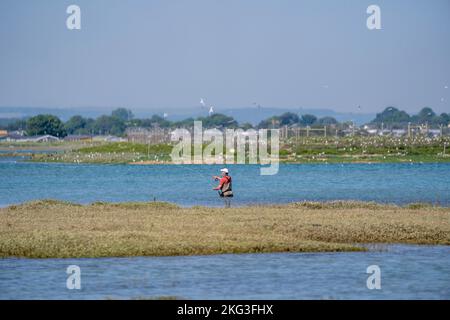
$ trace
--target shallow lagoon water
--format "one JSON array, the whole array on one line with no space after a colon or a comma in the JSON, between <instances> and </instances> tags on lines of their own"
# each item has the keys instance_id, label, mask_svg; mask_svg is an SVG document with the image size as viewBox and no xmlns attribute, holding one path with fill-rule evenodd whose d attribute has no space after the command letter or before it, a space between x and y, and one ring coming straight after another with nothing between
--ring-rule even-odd
<instances>
[{"instance_id":1,"label":"shallow lagoon water","mask_svg":"<svg viewBox=\"0 0 450 320\"><path fill-rule=\"evenodd\" d=\"M396 245L382 246L378 245L374 251L345 253L288 253L163 257L104 258L88 259L0 259L0 299L119 299L154 298L167 296L191 299L450 299L450 246L416 246ZM81 290L70 290L66 288L66 268L70 265L78 265L81 269ZM370 275L365 272L370 265L379 265L381 272L381 290L368 290L366 283L367 279Z\"/></svg>"},{"instance_id":2,"label":"shallow lagoon water","mask_svg":"<svg viewBox=\"0 0 450 320\"><path fill-rule=\"evenodd\" d=\"M211 177L218 174L219 165L101 165L89 164L29 163L8 158L0 160L0 206L25 202L31 200L48 198L65 200L81 203L89 203L97 201L121 202L126 201L169 201L184 206L200 205L211 206L221 206L222 202L213 188L216 184ZM234 196L233 205L239 205L273 203L284 203L307 200L319 201L334 200L356 200L403 204L417 202L425 202L447 206L450 206L450 163L428 164L281 164L277 175L261 177L259 165L228 165L233 181Z\"/></svg>"},{"instance_id":3,"label":"shallow lagoon water","mask_svg":"<svg viewBox=\"0 0 450 320\"><path fill-rule=\"evenodd\" d=\"M0 259L0 299L108 299L153 298L167 296L194 299L450 299L450 246L419 246L389 245L365 253L284 253L198 256L184 257L143 257L87 259ZM174 202L184 206L197 205L217 206L222 204L216 193L210 189L215 185L210 176L217 174L220 166L208 165L150 165L146 166L27 163L18 158L0 158L0 206L37 199L50 198L85 203L97 201L142 201L157 200ZM283 203L305 200L318 201L344 199L397 203L427 202L450 206L450 164L288 164L281 165L278 175L261 177L258 165L229 165L234 181L234 206L256 203ZM66 286L66 267L74 264L80 266L82 274L82 290L68 290ZM366 285L367 275L366 270L369 265L380 265L382 276L382 290L369 290Z\"/></svg>"}]
</instances>

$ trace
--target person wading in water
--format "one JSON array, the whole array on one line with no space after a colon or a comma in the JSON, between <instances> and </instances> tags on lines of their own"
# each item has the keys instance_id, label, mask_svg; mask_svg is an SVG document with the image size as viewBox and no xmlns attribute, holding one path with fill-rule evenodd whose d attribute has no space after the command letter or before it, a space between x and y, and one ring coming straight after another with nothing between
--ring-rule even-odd
<instances>
[{"instance_id":1,"label":"person wading in water","mask_svg":"<svg viewBox=\"0 0 450 320\"><path fill-rule=\"evenodd\" d=\"M217 176L213 176L214 181L215 180L219 180L219 185L215 188L212 189L214 190L218 190L220 197L223 197L225 202L225 207L228 208L231 206L231 198L233 197L232 186L232 180L230 175L229 177L229 172L227 168L224 168L220 170L222 175L221 177Z\"/></svg>"}]
</instances>

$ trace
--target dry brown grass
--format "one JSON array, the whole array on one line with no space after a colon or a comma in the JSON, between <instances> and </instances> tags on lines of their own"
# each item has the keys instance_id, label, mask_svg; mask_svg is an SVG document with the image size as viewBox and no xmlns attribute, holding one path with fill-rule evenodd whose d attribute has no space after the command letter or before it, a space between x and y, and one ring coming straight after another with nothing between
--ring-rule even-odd
<instances>
[{"instance_id":1,"label":"dry brown grass","mask_svg":"<svg viewBox=\"0 0 450 320\"><path fill-rule=\"evenodd\" d=\"M189 208L180 208L173 204L161 203L125 203L119 204L97 203L85 206L63 202L46 200L0 209L0 257L18 256L39 258L60 257L87 257L214 254L223 253L339 251L364 250L358 243L387 243L450 244L450 208L439 208L417 205L406 207L359 202L338 202L322 203L308 202L269 206L256 206L226 209L201 207Z\"/></svg>"}]
</instances>

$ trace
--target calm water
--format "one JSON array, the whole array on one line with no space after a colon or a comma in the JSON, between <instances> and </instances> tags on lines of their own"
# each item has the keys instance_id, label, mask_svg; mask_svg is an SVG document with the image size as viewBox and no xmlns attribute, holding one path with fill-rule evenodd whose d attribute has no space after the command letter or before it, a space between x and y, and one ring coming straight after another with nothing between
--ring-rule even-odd
<instances>
[{"instance_id":1,"label":"calm water","mask_svg":"<svg viewBox=\"0 0 450 320\"><path fill-rule=\"evenodd\" d=\"M441 299L450 299L450 247L438 246L405 246L393 245L380 250L365 253L275 254L227 255L180 257L146 257L90 259L0 259L0 299L92 299L173 296L192 299ZM175 202L182 205L222 205L212 188L215 184L211 178L221 167L204 165L192 166L156 165L151 166L46 164L21 162L16 158L0 158L0 206L35 199L52 198L84 203L96 201L146 201L154 199ZM274 176L259 176L259 166L241 165L229 166L234 180L235 205L258 203L280 203L304 200L354 199L396 203L429 202L450 205L450 164L340 164L322 165L281 165L279 173ZM73 264L80 266L82 271L82 291L66 289L66 267ZM382 290L368 290L366 286L366 267L376 264L382 269Z\"/></svg>"},{"instance_id":2,"label":"calm water","mask_svg":"<svg viewBox=\"0 0 450 320\"><path fill-rule=\"evenodd\" d=\"M214 165L103 165L26 163L13 158L0 158L0 206L37 199L50 198L86 203L97 201L142 201L157 200L174 202L184 206L197 205L217 206L222 204L216 192L211 190L215 183L211 180L212 175L216 175L220 166ZM280 166L279 174L272 176L261 176L258 165L228 165L233 179L234 205L240 205L256 203L281 203L305 200L325 200L348 199L374 201L385 203L396 203L427 202L450 206L450 164L289 164Z\"/></svg>"},{"instance_id":3,"label":"calm water","mask_svg":"<svg viewBox=\"0 0 450 320\"><path fill-rule=\"evenodd\" d=\"M362 253L305 253L253 254L177 257L147 257L125 258L80 259L0 259L0 299L69 299L144 298L170 296L193 299L450 299L450 248L442 246L414 246L395 245L385 247L380 251ZM66 285L66 268L70 265L78 265L81 269L81 290L67 290ZM381 290L369 290L366 285L368 275L366 271L369 265L378 265L381 270Z\"/></svg>"}]
</instances>

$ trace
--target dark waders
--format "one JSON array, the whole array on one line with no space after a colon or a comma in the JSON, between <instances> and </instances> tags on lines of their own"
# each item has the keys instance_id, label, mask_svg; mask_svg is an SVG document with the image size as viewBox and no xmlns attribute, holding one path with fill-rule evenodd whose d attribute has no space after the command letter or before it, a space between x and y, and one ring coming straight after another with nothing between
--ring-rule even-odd
<instances>
[{"instance_id":1,"label":"dark waders","mask_svg":"<svg viewBox=\"0 0 450 320\"><path fill-rule=\"evenodd\" d=\"M220 191L219 189L219 195L224 199L225 207L226 208L230 208L231 206L231 199L233 196L232 188L231 183L231 177L228 183L224 183L221 189Z\"/></svg>"},{"instance_id":2,"label":"dark waders","mask_svg":"<svg viewBox=\"0 0 450 320\"><path fill-rule=\"evenodd\" d=\"M230 208L231 206L231 200L232 196L224 196L222 192L219 191L219 195L224 199L225 208Z\"/></svg>"},{"instance_id":3,"label":"dark waders","mask_svg":"<svg viewBox=\"0 0 450 320\"><path fill-rule=\"evenodd\" d=\"M230 208L231 206L231 197L224 197L225 207L226 208Z\"/></svg>"}]
</instances>

